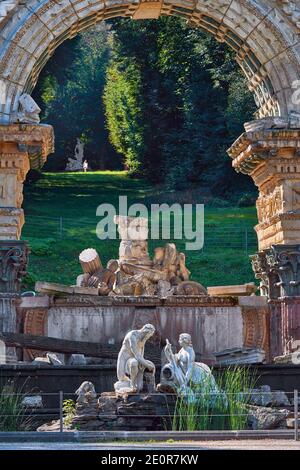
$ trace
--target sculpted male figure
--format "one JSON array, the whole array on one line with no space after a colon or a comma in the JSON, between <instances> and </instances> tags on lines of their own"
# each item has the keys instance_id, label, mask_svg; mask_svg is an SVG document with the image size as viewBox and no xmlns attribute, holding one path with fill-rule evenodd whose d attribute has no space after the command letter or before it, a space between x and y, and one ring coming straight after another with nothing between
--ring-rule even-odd
<instances>
[{"instance_id":1,"label":"sculpted male figure","mask_svg":"<svg viewBox=\"0 0 300 470\"><path fill-rule=\"evenodd\" d=\"M146 341L155 333L155 327L150 324L146 324L139 330L133 330L126 334L120 351L118 356L117 371L118 382L114 384L115 391L118 393L135 392L140 392L143 388L143 377L145 369L147 369L155 375L155 366L151 361L144 359L144 350Z\"/></svg>"}]
</instances>

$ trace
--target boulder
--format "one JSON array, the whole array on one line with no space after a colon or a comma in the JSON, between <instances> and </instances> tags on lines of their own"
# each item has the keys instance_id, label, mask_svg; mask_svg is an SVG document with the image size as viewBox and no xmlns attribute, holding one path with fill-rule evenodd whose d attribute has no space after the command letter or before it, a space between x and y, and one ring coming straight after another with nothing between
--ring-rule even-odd
<instances>
[{"instance_id":1,"label":"boulder","mask_svg":"<svg viewBox=\"0 0 300 470\"><path fill-rule=\"evenodd\" d=\"M277 390L279 391L273 391L272 394L272 406L289 406L291 403L285 392L283 391Z\"/></svg>"},{"instance_id":2,"label":"boulder","mask_svg":"<svg viewBox=\"0 0 300 470\"><path fill-rule=\"evenodd\" d=\"M152 394L143 393L137 394L131 394L121 397L116 396L113 392L102 393L98 400L93 397L88 397L88 400L77 402L74 416L71 420L66 429L74 429L87 431L104 430L135 430L139 431L156 430L163 430L170 429L176 401L176 395ZM37 429L39 432L54 431L59 430L59 420L42 425Z\"/></svg>"},{"instance_id":3,"label":"boulder","mask_svg":"<svg viewBox=\"0 0 300 470\"><path fill-rule=\"evenodd\" d=\"M254 405L267 407L270 406L276 407L281 406L290 406L290 402L285 392L280 390L272 391L269 385L263 385L256 389L251 390L250 403Z\"/></svg>"},{"instance_id":4,"label":"boulder","mask_svg":"<svg viewBox=\"0 0 300 470\"><path fill-rule=\"evenodd\" d=\"M87 363L87 361L84 355L82 354L72 354L68 360L68 365L78 365L76 366L86 365Z\"/></svg>"},{"instance_id":5,"label":"boulder","mask_svg":"<svg viewBox=\"0 0 300 470\"><path fill-rule=\"evenodd\" d=\"M291 412L285 409L278 409L270 408L259 406L247 405L248 412L248 416L247 420L248 422L248 426L253 430L269 430L279 428L286 427L286 419L290 416Z\"/></svg>"},{"instance_id":6,"label":"boulder","mask_svg":"<svg viewBox=\"0 0 300 470\"><path fill-rule=\"evenodd\" d=\"M287 428L289 428L294 429L295 427L295 418L293 417L289 417L291 418L287 418L286 423ZM300 418L298 418L298 428L300 431Z\"/></svg>"},{"instance_id":7,"label":"boulder","mask_svg":"<svg viewBox=\"0 0 300 470\"><path fill-rule=\"evenodd\" d=\"M43 403L42 396L38 395L34 395L32 396L28 396L24 397L21 404L27 408L43 408Z\"/></svg>"}]
</instances>

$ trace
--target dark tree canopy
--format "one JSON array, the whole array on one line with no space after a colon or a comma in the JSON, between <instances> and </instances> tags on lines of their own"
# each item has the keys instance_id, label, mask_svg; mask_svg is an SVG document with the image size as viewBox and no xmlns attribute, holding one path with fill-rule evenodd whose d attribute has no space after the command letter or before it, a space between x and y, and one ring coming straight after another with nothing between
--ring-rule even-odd
<instances>
[{"instance_id":1,"label":"dark tree canopy","mask_svg":"<svg viewBox=\"0 0 300 470\"><path fill-rule=\"evenodd\" d=\"M165 183L170 189L177 190L184 189L193 184L209 185L218 192L223 193L227 191L231 180L236 178L225 150L243 130L243 123L252 118L255 107L251 94L247 91L244 78L234 59L233 54L226 46L216 42L214 38L206 35L198 29L189 27L183 20L172 17L164 17L156 21L146 20L139 22L119 20L113 22L112 58L109 63L104 99L108 127L112 144L124 156L127 167L131 173L144 176L154 182ZM248 181L242 177L239 184L248 186Z\"/></svg>"},{"instance_id":2,"label":"dark tree canopy","mask_svg":"<svg viewBox=\"0 0 300 470\"><path fill-rule=\"evenodd\" d=\"M39 81L39 85L35 91L35 98L43 110L42 121L53 125L55 130L56 146L55 155L49 157L45 168L49 170L63 170L69 157L73 157L77 137L85 143L85 154L92 169L122 169L121 158L110 143L105 123L105 116L102 96L105 83L106 70L110 52L109 29L104 22L102 26L86 31L70 41L63 42L45 68Z\"/></svg>"},{"instance_id":3,"label":"dark tree canopy","mask_svg":"<svg viewBox=\"0 0 300 470\"><path fill-rule=\"evenodd\" d=\"M254 190L251 181L233 171L226 150L243 130L243 123L252 118L255 107L251 94L246 87L245 80L228 47L203 33L198 28L192 28L179 18L163 17L158 20L131 21L127 19L117 19L110 22L109 26L93 29L81 34L78 38L63 44L46 67L35 96L44 109L43 120L54 125L56 136L56 155L49 159L48 167L57 170L64 169L67 158L73 155L76 138L80 136L86 143L86 156L94 169L119 169L122 162L131 175L148 179L154 183L163 184L170 190L185 190L193 186L209 187L216 196L227 196L233 189L237 192Z\"/></svg>"}]
</instances>

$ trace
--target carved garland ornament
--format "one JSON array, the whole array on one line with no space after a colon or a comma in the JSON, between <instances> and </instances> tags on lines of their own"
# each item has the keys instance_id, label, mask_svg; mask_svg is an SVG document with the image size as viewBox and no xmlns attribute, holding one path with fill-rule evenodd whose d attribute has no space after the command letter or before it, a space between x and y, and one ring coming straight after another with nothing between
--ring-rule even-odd
<instances>
[{"instance_id":1,"label":"carved garland ornament","mask_svg":"<svg viewBox=\"0 0 300 470\"><path fill-rule=\"evenodd\" d=\"M268 316L268 307L257 309L259 308L246 307L242 307L243 325L243 334L244 342L243 346L251 348L260 348L264 350L268 355L269 351L269 339Z\"/></svg>"},{"instance_id":2,"label":"carved garland ornament","mask_svg":"<svg viewBox=\"0 0 300 470\"><path fill-rule=\"evenodd\" d=\"M46 334L47 314L47 309L29 309L31 310L26 310L24 324L24 334L43 336ZM32 360L36 357L43 355L44 351L28 349L24 349L24 360Z\"/></svg>"}]
</instances>

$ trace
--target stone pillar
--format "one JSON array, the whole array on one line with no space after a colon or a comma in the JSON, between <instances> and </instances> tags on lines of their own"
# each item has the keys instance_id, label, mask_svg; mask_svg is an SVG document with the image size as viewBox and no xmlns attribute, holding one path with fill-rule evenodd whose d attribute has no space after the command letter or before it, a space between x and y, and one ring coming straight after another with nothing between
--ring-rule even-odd
<instances>
[{"instance_id":1,"label":"stone pillar","mask_svg":"<svg viewBox=\"0 0 300 470\"><path fill-rule=\"evenodd\" d=\"M30 168L36 169L41 168L48 154L53 151L53 130L51 126L19 123L8 125L0 125L0 331L17 332L16 311L16 302L19 297L22 277L26 274L26 270L29 250L26 242L20 241L21 231L24 221L24 216L22 207L23 197L23 184ZM16 348L6 348L6 362L17 361Z\"/></svg>"},{"instance_id":2,"label":"stone pillar","mask_svg":"<svg viewBox=\"0 0 300 470\"><path fill-rule=\"evenodd\" d=\"M53 152L53 130L51 126L45 125L22 124L18 124L4 125L0 125L0 240L18 240L21 234L21 230L24 223L24 216L22 208L23 196L23 183L30 168L38 169L42 167L49 153Z\"/></svg>"},{"instance_id":3,"label":"stone pillar","mask_svg":"<svg viewBox=\"0 0 300 470\"><path fill-rule=\"evenodd\" d=\"M272 358L280 356L289 356L297 349L299 349L300 343L300 297L287 297L279 300L272 300L269 302L270 314L270 333L271 355Z\"/></svg>"},{"instance_id":4,"label":"stone pillar","mask_svg":"<svg viewBox=\"0 0 300 470\"><path fill-rule=\"evenodd\" d=\"M256 277L260 279L262 294L275 298L279 296L300 295L300 282L298 244L300 245L300 122L287 122L281 118L266 118L244 125L247 130L232 146L228 152L233 160L233 166L237 171L250 175L258 188L259 194L256 205L258 218L258 223L255 227L258 239L259 253L251 258ZM286 126L294 124L297 128L286 128Z\"/></svg>"},{"instance_id":5,"label":"stone pillar","mask_svg":"<svg viewBox=\"0 0 300 470\"><path fill-rule=\"evenodd\" d=\"M4 295L0 293L0 331L7 332L15 332L17 329L16 300L16 295L12 294L6 294ZM15 362L17 359L16 348L12 347L6 347L4 351L5 351L5 358L1 359L3 363Z\"/></svg>"},{"instance_id":6,"label":"stone pillar","mask_svg":"<svg viewBox=\"0 0 300 470\"><path fill-rule=\"evenodd\" d=\"M294 245L300 243L300 122L299 129L259 129L244 133L233 145L228 152L233 160L233 167L238 171L251 176L259 191L259 196L256 203L258 218L258 224L255 228L257 233L259 249L260 251L268 249L273 245Z\"/></svg>"},{"instance_id":7,"label":"stone pillar","mask_svg":"<svg viewBox=\"0 0 300 470\"><path fill-rule=\"evenodd\" d=\"M233 161L233 166L237 171L251 176L259 191L259 195L256 203L258 219L258 223L255 228L257 234L259 250L257 254L251 256L252 265L256 278L260 280L261 295L267 295L270 300L270 330L271 356L289 353L291 343L300 339L300 328L298 324L300 293L300 124L299 118L291 117L286 119L277 117L263 119L245 124L246 132L236 140L228 152Z\"/></svg>"}]
</instances>

